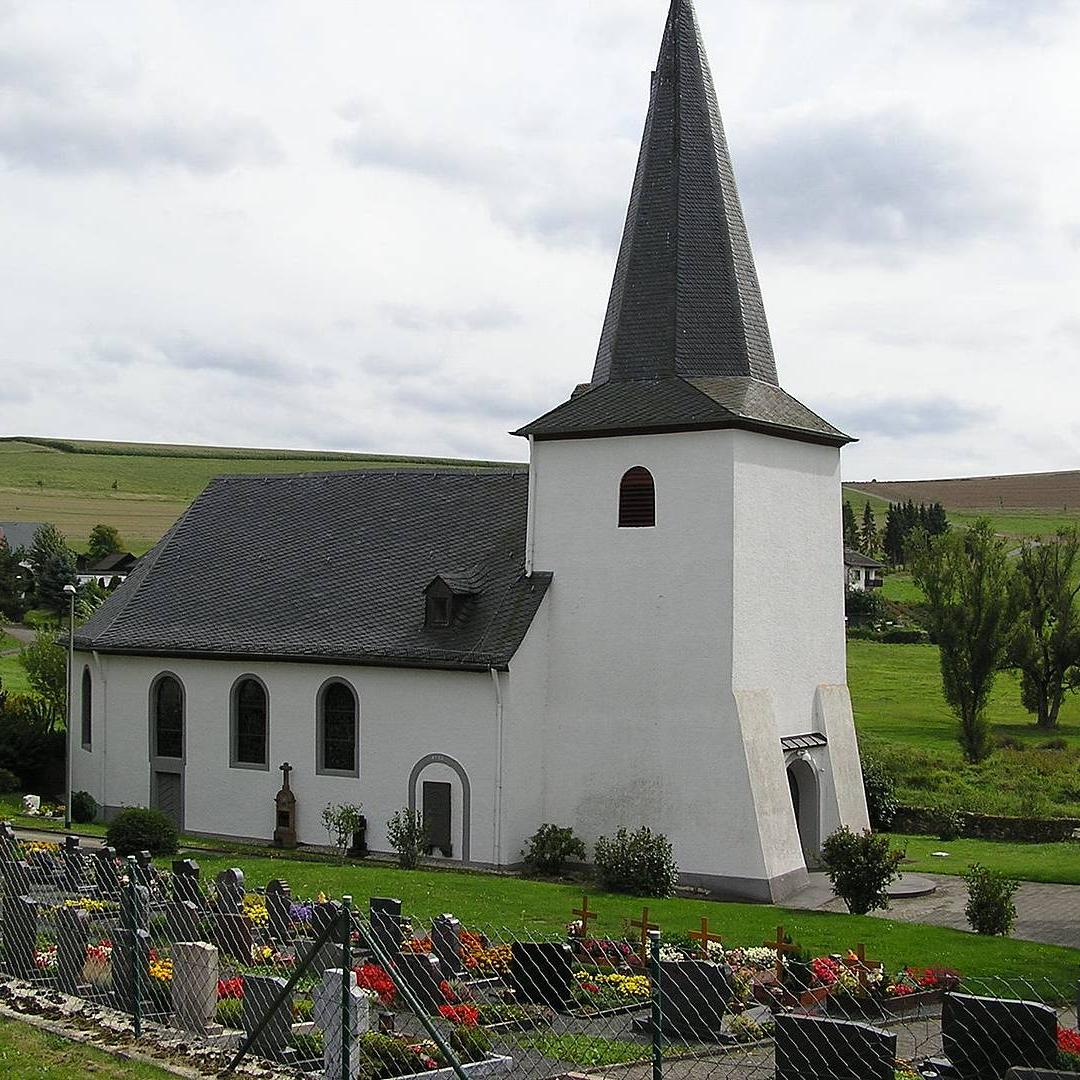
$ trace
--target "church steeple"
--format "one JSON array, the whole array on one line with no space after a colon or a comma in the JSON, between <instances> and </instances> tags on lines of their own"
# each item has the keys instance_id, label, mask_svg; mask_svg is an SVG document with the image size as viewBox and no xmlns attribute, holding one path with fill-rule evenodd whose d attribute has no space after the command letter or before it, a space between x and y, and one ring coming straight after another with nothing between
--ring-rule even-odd
<instances>
[{"instance_id":1,"label":"church steeple","mask_svg":"<svg viewBox=\"0 0 1080 1080\"><path fill-rule=\"evenodd\" d=\"M778 381L768 327L711 74L692 0L672 0L652 86L651 98L619 256L592 380L593 384L611 381L681 377L749 376L776 385Z\"/></svg>"}]
</instances>

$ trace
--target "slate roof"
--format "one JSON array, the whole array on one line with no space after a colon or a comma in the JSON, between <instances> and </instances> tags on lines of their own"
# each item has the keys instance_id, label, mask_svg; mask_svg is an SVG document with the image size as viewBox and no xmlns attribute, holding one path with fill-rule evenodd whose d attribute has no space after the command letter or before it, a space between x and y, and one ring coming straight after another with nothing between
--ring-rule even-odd
<instances>
[{"instance_id":1,"label":"slate roof","mask_svg":"<svg viewBox=\"0 0 1080 1080\"><path fill-rule=\"evenodd\" d=\"M299 660L474 670L505 667L523 639L551 580L550 573L523 577L529 474L510 470L481 472L358 471L277 476L233 476L216 479L75 637L77 648L131 654ZM446 629L425 629L424 591L438 572L453 568L477 588L467 618Z\"/></svg>"},{"instance_id":2,"label":"slate roof","mask_svg":"<svg viewBox=\"0 0 1080 1080\"><path fill-rule=\"evenodd\" d=\"M844 553L844 562L845 566L873 569L882 569L885 565L884 563L855 550L849 548L845 548Z\"/></svg>"},{"instance_id":3,"label":"slate roof","mask_svg":"<svg viewBox=\"0 0 1080 1080\"><path fill-rule=\"evenodd\" d=\"M735 427L840 446L852 440L780 389L767 320L712 78L692 0L672 0L653 79L647 118L624 231L591 383L556 409L514 433L540 439Z\"/></svg>"},{"instance_id":4,"label":"slate roof","mask_svg":"<svg viewBox=\"0 0 1080 1080\"><path fill-rule=\"evenodd\" d=\"M10 550L14 551L21 548L28 553L32 545L36 533L41 527L41 523L21 522L0 522L0 534L6 541Z\"/></svg>"}]
</instances>

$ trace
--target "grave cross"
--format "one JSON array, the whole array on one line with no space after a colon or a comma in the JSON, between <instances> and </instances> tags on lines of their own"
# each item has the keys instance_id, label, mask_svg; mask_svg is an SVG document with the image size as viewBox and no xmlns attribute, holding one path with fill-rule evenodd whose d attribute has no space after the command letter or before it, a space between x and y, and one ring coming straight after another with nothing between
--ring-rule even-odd
<instances>
[{"instance_id":1,"label":"grave cross","mask_svg":"<svg viewBox=\"0 0 1080 1080\"><path fill-rule=\"evenodd\" d=\"M858 943L855 950L849 952L844 962L846 967L856 972L860 988L864 991L869 990L868 982L870 971L880 970L884 967L881 961L867 959L864 943Z\"/></svg>"},{"instance_id":2,"label":"grave cross","mask_svg":"<svg viewBox=\"0 0 1080 1080\"><path fill-rule=\"evenodd\" d=\"M691 931L689 934L690 939L698 942L704 959L709 960L709 943L714 942L719 943L722 947L723 943L722 936L711 934L709 930L709 923L708 918L703 916L701 919L701 927L700 931Z\"/></svg>"},{"instance_id":3,"label":"grave cross","mask_svg":"<svg viewBox=\"0 0 1080 1080\"><path fill-rule=\"evenodd\" d=\"M580 919L582 924L581 935L583 939L588 938L589 921L597 919L598 915L589 909L589 900L588 896L583 894L581 909L573 909L571 913Z\"/></svg>"},{"instance_id":4,"label":"grave cross","mask_svg":"<svg viewBox=\"0 0 1080 1080\"><path fill-rule=\"evenodd\" d=\"M776 951L776 967L775 971L778 982L783 980L783 954L788 953L796 953L800 952L800 946L788 942L785 935L784 927L781 925L777 927L776 941L764 940L763 945Z\"/></svg>"},{"instance_id":5,"label":"grave cross","mask_svg":"<svg viewBox=\"0 0 1080 1080\"><path fill-rule=\"evenodd\" d=\"M642 959L647 961L649 953L649 931L659 929L659 925L649 921L649 908L643 908L642 917L640 921L635 920L630 922L630 927L640 929L640 946Z\"/></svg>"}]
</instances>

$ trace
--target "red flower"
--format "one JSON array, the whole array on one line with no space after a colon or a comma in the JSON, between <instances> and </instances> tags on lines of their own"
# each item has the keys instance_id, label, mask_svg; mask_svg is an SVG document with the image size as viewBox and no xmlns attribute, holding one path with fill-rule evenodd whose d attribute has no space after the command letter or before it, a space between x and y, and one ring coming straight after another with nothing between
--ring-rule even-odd
<instances>
[{"instance_id":1,"label":"red flower","mask_svg":"<svg viewBox=\"0 0 1080 1080\"><path fill-rule=\"evenodd\" d=\"M439 988L446 1002L452 1005L458 1003L459 999L457 995L447 980L442 980L439 984Z\"/></svg>"},{"instance_id":2,"label":"red flower","mask_svg":"<svg viewBox=\"0 0 1080 1080\"><path fill-rule=\"evenodd\" d=\"M476 1027L478 1022L479 1012L476 1007L466 1004L458 1005L441 1005L438 1010L441 1017L453 1023L467 1027Z\"/></svg>"},{"instance_id":3,"label":"red flower","mask_svg":"<svg viewBox=\"0 0 1080 1080\"><path fill-rule=\"evenodd\" d=\"M238 976L225 980L219 980L217 984L217 996L219 1000L228 999L243 999L244 995L244 980L242 976Z\"/></svg>"},{"instance_id":4,"label":"red flower","mask_svg":"<svg viewBox=\"0 0 1080 1080\"><path fill-rule=\"evenodd\" d=\"M813 975L820 984L827 987L834 985L838 979L840 967L839 963L830 957L824 956L813 959L811 963L811 970Z\"/></svg>"},{"instance_id":5,"label":"red flower","mask_svg":"<svg viewBox=\"0 0 1080 1080\"><path fill-rule=\"evenodd\" d=\"M1080 1055L1080 1031L1059 1026L1057 1029L1057 1041L1058 1049L1064 1053Z\"/></svg>"},{"instance_id":6,"label":"red flower","mask_svg":"<svg viewBox=\"0 0 1080 1080\"><path fill-rule=\"evenodd\" d=\"M391 978L385 970L376 964L365 964L353 970L357 977L357 983L359 987L373 991L379 996L381 1003L388 1006L392 1004L396 996L396 986Z\"/></svg>"},{"instance_id":7,"label":"red flower","mask_svg":"<svg viewBox=\"0 0 1080 1080\"><path fill-rule=\"evenodd\" d=\"M599 992L599 987L596 983L590 982L586 982L582 984L582 988L586 991L594 994Z\"/></svg>"}]
</instances>

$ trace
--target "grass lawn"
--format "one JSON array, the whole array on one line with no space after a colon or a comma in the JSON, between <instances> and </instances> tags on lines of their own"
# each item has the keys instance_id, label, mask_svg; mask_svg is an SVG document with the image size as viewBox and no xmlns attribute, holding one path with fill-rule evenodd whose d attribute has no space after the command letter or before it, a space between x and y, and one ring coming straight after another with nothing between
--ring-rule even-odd
<instances>
[{"instance_id":1,"label":"grass lawn","mask_svg":"<svg viewBox=\"0 0 1080 1080\"><path fill-rule=\"evenodd\" d=\"M904 605L916 605L924 603L925 597L921 589L914 583L910 574L898 572L886 572L881 592L885 599Z\"/></svg>"},{"instance_id":2,"label":"grass lawn","mask_svg":"<svg viewBox=\"0 0 1080 1080\"><path fill-rule=\"evenodd\" d=\"M85 1077L98 1077L104 1080L167 1080L172 1074L145 1064L127 1061L104 1053L86 1045L61 1038L14 1020L0 1019L0 1069L6 1080L80 1080Z\"/></svg>"},{"instance_id":3,"label":"grass lawn","mask_svg":"<svg viewBox=\"0 0 1080 1080\"><path fill-rule=\"evenodd\" d=\"M0 683L5 691L20 694L26 694L31 692L30 684L25 670L19 661L18 654L0 656Z\"/></svg>"},{"instance_id":4,"label":"grass lawn","mask_svg":"<svg viewBox=\"0 0 1080 1080\"><path fill-rule=\"evenodd\" d=\"M904 870L919 872L960 875L975 861L1019 880L1080 885L1080 842L1038 843L1014 843L973 839L941 840L935 837L890 834L894 847L905 847L910 862L904 864ZM948 858L932 858L930 852L948 851Z\"/></svg>"},{"instance_id":5,"label":"grass lawn","mask_svg":"<svg viewBox=\"0 0 1080 1080\"><path fill-rule=\"evenodd\" d=\"M590 907L599 914L593 933L623 936L631 919L640 919L643 906L666 934L684 936L706 916L729 945L757 945L773 934L781 922L794 938L816 954L837 952L862 942L892 970L908 964L951 966L972 977L1020 976L1046 980L1064 993L1074 990L1080 951L1028 942L987 938L948 929L842 914L796 911L762 905L679 899L655 900L608 894L589 889ZM206 878L232 865L243 868L248 886L262 886L275 877L288 880L296 897L351 895L358 907L365 909L369 896L399 896L408 915L425 921L442 912L453 912L471 928L488 929L493 935L526 933L544 938L561 936L574 908L579 906L583 887L456 871L429 870L405 871L386 866L318 864L279 857L223 856L194 852Z\"/></svg>"}]
</instances>

